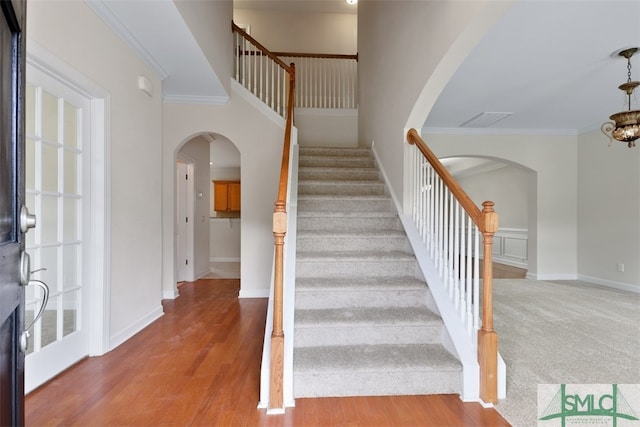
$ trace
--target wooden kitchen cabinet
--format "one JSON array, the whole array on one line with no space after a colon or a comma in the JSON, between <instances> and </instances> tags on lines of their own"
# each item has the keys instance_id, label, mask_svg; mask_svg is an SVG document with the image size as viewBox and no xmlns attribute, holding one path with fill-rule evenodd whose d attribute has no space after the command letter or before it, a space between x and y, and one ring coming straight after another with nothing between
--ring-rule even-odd
<instances>
[{"instance_id":1,"label":"wooden kitchen cabinet","mask_svg":"<svg viewBox=\"0 0 640 427\"><path fill-rule=\"evenodd\" d=\"M213 181L214 185L214 211L222 211L239 212L241 209L241 187L239 181Z\"/></svg>"}]
</instances>

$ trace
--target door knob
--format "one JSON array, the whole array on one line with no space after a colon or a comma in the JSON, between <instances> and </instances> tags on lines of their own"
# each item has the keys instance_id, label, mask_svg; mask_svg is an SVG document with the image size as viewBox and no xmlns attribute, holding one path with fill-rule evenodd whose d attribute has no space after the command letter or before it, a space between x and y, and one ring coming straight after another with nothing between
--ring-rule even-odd
<instances>
[{"instance_id":1,"label":"door knob","mask_svg":"<svg viewBox=\"0 0 640 427\"><path fill-rule=\"evenodd\" d=\"M30 214L26 206L22 205L20 213L20 228L22 233L26 233L30 229L36 227L37 222L35 214Z\"/></svg>"}]
</instances>

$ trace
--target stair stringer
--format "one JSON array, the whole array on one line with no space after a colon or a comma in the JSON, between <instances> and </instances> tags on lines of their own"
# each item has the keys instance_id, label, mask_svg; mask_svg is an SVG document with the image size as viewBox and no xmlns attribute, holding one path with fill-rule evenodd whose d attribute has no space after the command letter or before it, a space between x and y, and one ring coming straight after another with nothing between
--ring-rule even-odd
<instances>
[{"instance_id":1,"label":"stair stringer","mask_svg":"<svg viewBox=\"0 0 640 427\"><path fill-rule=\"evenodd\" d=\"M285 407L292 407L296 404L293 395L293 362L294 340L295 284L297 212L298 165L299 147L297 140L297 128L292 128L287 201L287 233L285 237L284 254L284 284L283 307L283 329L285 338L283 380L283 401ZM278 414L284 413L284 408L269 408L271 336L273 325L273 307L274 279L272 270L265 328L261 368L260 387L260 399L258 403L258 408L267 409L267 414Z\"/></svg>"},{"instance_id":2,"label":"stair stringer","mask_svg":"<svg viewBox=\"0 0 640 427\"><path fill-rule=\"evenodd\" d=\"M417 261L416 277L425 281L428 285L431 297L430 308L440 315L444 324L441 336L442 346L459 360L463 367L461 400L468 402L478 402L489 407L494 405L485 403L480 399L479 371L477 343L477 330L471 338L467 333L464 324L460 319L439 275L436 267L428 252L410 215L405 215L401 205L389 181L388 176L380 160L374 144L372 144L372 150L376 163L394 204L403 228L408 239ZM498 398L503 400L506 396L506 365L500 353L498 353Z\"/></svg>"}]
</instances>

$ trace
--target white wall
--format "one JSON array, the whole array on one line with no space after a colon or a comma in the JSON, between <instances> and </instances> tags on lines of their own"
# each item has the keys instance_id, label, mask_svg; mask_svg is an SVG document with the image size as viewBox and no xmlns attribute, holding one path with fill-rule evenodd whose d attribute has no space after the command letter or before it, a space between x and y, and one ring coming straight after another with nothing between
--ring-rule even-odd
<instances>
[{"instance_id":1,"label":"white wall","mask_svg":"<svg viewBox=\"0 0 640 427\"><path fill-rule=\"evenodd\" d=\"M161 110L160 89L152 98L137 89L137 77L143 75L150 79L154 87L161 88L161 82L146 65L133 54L122 40L115 35L88 7L85 2L33 1L28 4L28 38L34 41L109 93L110 109L108 113L110 117L108 147L111 160L107 174L110 179L107 183L111 199L111 210L106 214L110 224L110 297L107 309L110 320L109 331L111 347L119 344L162 314L160 301L161 291L162 234L161 229Z\"/></svg>"},{"instance_id":2,"label":"white wall","mask_svg":"<svg viewBox=\"0 0 640 427\"><path fill-rule=\"evenodd\" d=\"M228 105L218 106L175 104L165 104L163 108L163 212L163 290L166 296L175 292L174 240L175 214L175 197L174 168L176 149L184 141L202 133L218 133L234 143L241 153L242 210L241 265L241 297L266 297L269 291L273 254L272 215L277 189L282 149L284 120L272 120L245 100L232 86L231 99Z\"/></svg>"},{"instance_id":3,"label":"white wall","mask_svg":"<svg viewBox=\"0 0 640 427\"><path fill-rule=\"evenodd\" d=\"M345 54L357 54L357 14L304 13L296 12L242 9L234 9L233 14L234 22L241 26L250 26L251 35L268 49L272 51Z\"/></svg>"},{"instance_id":4,"label":"white wall","mask_svg":"<svg viewBox=\"0 0 640 427\"><path fill-rule=\"evenodd\" d=\"M210 261L215 262L241 262L241 218L210 218L211 227L210 236Z\"/></svg>"},{"instance_id":5,"label":"white wall","mask_svg":"<svg viewBox=\"0 0 640 427\"><path fill-rule=\"evenodd\" d=\"M528 228L528 181L530 172L523 168L503 164L498 168L490 171L457 178L458 182L479 208L483 201L490 200L494 202L496 210L499 214L500 228L524 229Z\"/></svg>"},{"instance_id":6,"label":"white wall","mask_svg":"<svg viewBox=\"0 0 640 427\"><path fill-rule=\"evenodd\" d=\"M193 261L194 277L201 277L209 272L209 239L210 227L209 216L211 201L210 182L209 159L209 142L199 135L185 143L180 149L179 155L184 155L188 157L188 162L193 162L194 168L192 180L194 187L194 225L194 237L193 241L194 247L193 251L194 257Z\"/></svg>"},{"instance_id":7,"label":"white wall","mask_svg":"<svg viewBox=\"0 0 640 427\"><path fill-rule=\"evenodd\" d=\"M581 278L598 283L640 290L640 151L638 147L629 149L626 144L616 143L609 148L607 139L599 130L579 136L578 150L578 268ZM624 263L624 273L617 270L617 263Z\"/></svg>"},{"instance_id":8,"label":"white wall","mask_svg":"<svg viewBox=\"0 0 640 427\"><path fill-rule=\"evenodd\" d=\"M464 155L502 159L521 165L533 171L529 176L528 205L529 255L528 274L537 279L577 279L577 136L523 136L501 135L423 135L432 150L439 157L465 156Z\"/></svg>"},{"instance_id":9,"label":"white wall","mask_svg":"<svg viewBox=\"0 0 640 427\"><path fill-rule=\"evenodd\" d=\"M382 0L361 2L358 6L359 96L359 145L369 146L375 141L376 149L383 167L387 173L393 190L403 204L403 153L407 127L421 128L435 100L459 65L480 38L513 2L457 1L405 1Z\"/></svg>"},{"instance_id":10,"label":"white wall","mask_svg":"<svg viewBox=\"0 0 640 427\"><path fill-rule=\"evenodd\" d=\"M356 147L358 143L358 117L357 110L353 109L296 109L295 114L295 124L298 130L298 137L300 146L349 147Z\"/></svg>"},{"instance_id":11,"label":"white wall","mask_svg":"<svg viewBox=\"0 0 640 427\"><path fill-rule=\"evenodd\" d=\"M230 82L228 78L232 73L233 65L233 49L231 27L231 19L233 7L233 0L202 1L184 0L174 0L176 6L211 66L228 94L230 90Z\"/></svg>"}]
</instances>

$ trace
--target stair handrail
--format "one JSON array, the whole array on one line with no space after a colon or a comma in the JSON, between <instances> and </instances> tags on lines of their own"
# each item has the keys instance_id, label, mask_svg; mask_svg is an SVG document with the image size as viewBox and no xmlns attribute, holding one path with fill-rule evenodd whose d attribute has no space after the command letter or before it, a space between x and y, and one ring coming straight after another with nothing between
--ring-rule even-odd
<instances>
[{"instance_id":1,"label":"stair handrail","mask_svg":"<svg viewBox=\"0 0 640 427\"><path fill-rule=\"evenodd\" d=\"M494 203L490 201L483 202L483 210L479 209L458 183L428 147L415 129L410 129L407 134L408 143L415 146L422 154L450 192L464 210L483 236L482 280L483 280L481 303L482 322L477 338L478 360L480 376L480 398L486 403L497 403L498 397L498 338L493 326L493 280L492 253L493 237L498 229L498 215L493 209Z\"/></svg>"},{"instance_id":2,"label":"stair handrail","mask_svg":"<svg viewBox=\"0 0 640 427\"><path fill-rule=\"evenodd\" d=\"M279 408L284 408L284 390L283 386L284 378L284 332L283 328L284 296L284 241L287 230L287 194L289 182L289 165L291 146L291 137L293 122L293 115L295 100L295 65L291 63L288 72L289 77L288 86L288 98L287 102L285 130L277 200L276 199L273 217L273 229L275 250L274 263L273 327L271 338L270 377L270 389L269 405L270 409Z\"/></svg>"},{"instance_id":3,"label":"stair handrail","mask_svg":"<svg viewBox=\"0 0 640 427\"><path fill-rule=\"evenodd\" d=\"M281 67L285 70L289 71L289 66L278 57L277 55L270 51L240 27L232 21L232 31L237 33L247 40L249 41L261 51L263 55L269 57ZM249 54L248 52L244 52L244 54Z\"/></svg>"},{"instance_id":4,"label":"stair handrail","mask_svg":"<svg viewBox=\"0 0 640 427\"><path fill-rule=\"evenodd\" d=\"M284 105L287 97L288 81L292 73L294 73L294 63L288 65L240 27L232 21L232 32L235 36L234 43L234 70L235 80L242 85L277 113L286 119L287 111Z\"/></svg>"},{"instance_id":5,"label":"stair handrail","mask_svg":"<svg viewBox=\"0 0 640 427\"><path fill-rule=\"evenodd\" d=\"M293 52L271 52L278 57L289 57L312 58L337 59L349 59L353 60L358 61L358 54L343 54L321 53L315 53Z\"/></svg>"}]
</instances>

